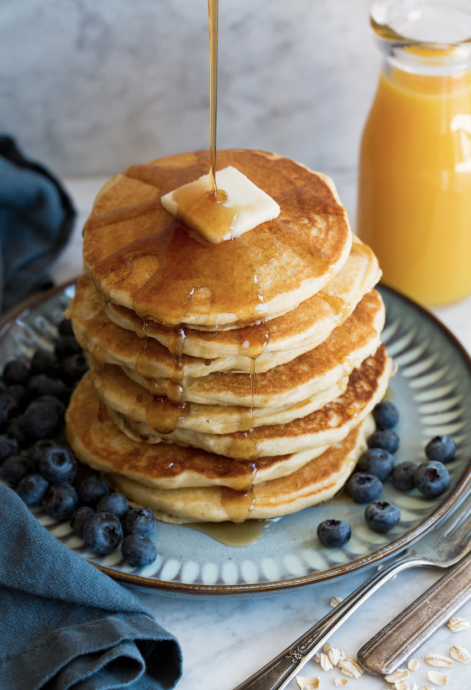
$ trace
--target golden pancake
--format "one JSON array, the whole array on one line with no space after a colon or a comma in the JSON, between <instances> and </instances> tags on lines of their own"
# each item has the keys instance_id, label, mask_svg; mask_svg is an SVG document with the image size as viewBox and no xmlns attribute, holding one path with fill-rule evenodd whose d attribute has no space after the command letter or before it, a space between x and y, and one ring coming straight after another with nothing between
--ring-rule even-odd
<instances>
[{"instance_id":1,"label":"golden pancake","mask_svg":"<svg viewBox=\"0 0 471 690\"><path fill-rule=\"evenodd\" d=\"M109 420L100 421L103 417L99 407L99 399L89 376L85 376L73 393L67 413L67 431L69 443L81 461L99 471L120 474L147 486L162 489L172 489L188 487L223 486L238 490L245 490L252 485L275 479L295 471L322 453L324 448L311 449L300 453L261 459L256 462L235 461L202 450L167 444L152 445L134 442L124 434Z\"/></svg>"},{"instance_id":2,"label":"golden pancake","mask_svg":"<svg viewBox=\"0 0 471 690\"><path fill-rule=\"evenodd\" d=\"M338 399L326 405L321 409L306 416L286 424L257 427L251 432L238 432L230 434L202 433L178 427L169 433L157 432L146 420L146 410L138 401L126 416L110 406L107 407L111 419L128 435L135 440L151 443L167 442L191 446L233 458L249 460L254 458L281 455L334 444L343 440L352 428L362 420L383 397L387 388L392 368L392 364L382 344L375 354L364 361L360 367L352 372L345 393Z\"/></svg>"},{"instance_id":3,"label":"golden pancake","mask_svg":"<svg viewBox=\"0 0 471 690\"><path fill-rule=\"evenodd\" d=\"M305 400L278 408L262 407L254 408L232 405L208 405L188 402L183 406L171 406L166 397L155 396L147 389L128 377L122 369L113 365L99 365L88 355L88 359L92 372L92 379L102 401L113 410L126 417L130 416L138 422L151 421L154 427L164 434L175 427L194 431L199 433L226 434L238 431L247 431L252 428L266 425L285 424L293 420L307 415L323 407L340 396L346 389L348 378L341 378L329 388L321 391Z\"/></svg>"},{"instance_id":4,"label":"golden pancake","mask_svg":"<svg viewBox=\"0 0 471 690\"><path fill-rule=\"evenodd\" d=\"M254 375L252 383L248 374L215 373L202 378L188 377L184 383L184 394L187 401L208 405L237 405L260 408L280 408L305 401L332 387L377 350L380 343L380 334L384 324L385 315L383 302L378 292L373 291L365 296L349 319L333 331L327 340L317 347L283 365L274 368L267 372ZM135 371L143 371L138 365L133 368L122 367L128 376L155 395L165 395L168 378L146 378ZM149 373L144 368L144 375Z\"/></svg>"},{"instance_id":5,"label":"golden pancake","mask_svg":"<svg viewBox=\"0 0 471 690\"><path fill-rule=\"evenodd\" d=\"M323 342L334 328L342 324L351 314L363 296L373 288L380 276L377 260L372 251L355 238L347 263L325 289L284 316L274 319L263 326L266 331L268 343L264 351L256 358L256 372L263 372L288 361ZM106 353L110 362L136 369L131 363L139 359L147 369L147 378L157 378L170 375L162 373L174 365L168 354L169 339L173 331L150 321L145 324L133 311L112 304L102 305L109 320L127 330L133 331L139 335L139 342L112 327L101 310L98 295L87 274L79 280L75 296L67 315L74 320L76 335L83 347L90 352L97 350L96 358L101 359L100 352ZM181 352L194 358L184 360L187 376L201 377L215 371L250 372L250 358L258 353L251 351L250 344L254 342L257 349L257 327L248 327L233 331L204 332L189 328L184 329ZM146 338L146 352L142 352L141 341ZM159 348L154 340L166 347Z\"/></svg>"},{"instance_id":6,"label":"golden pancake","mask_svg":"<svg viewBox=\"0 0 471 690\"><path fill-rule=\"evenodd\" d=\"M134 503L155 511L159 518L173 522L221 522L226 521L241 522L247 519L268 519L288 515L332 498L344 485L352 472L359 457L366 447L366 440L375 428L370 415L351 431L343 441L333 446L298 470L284 477L259 484L244 493L221 487L159 490L137 482L121 474L111 474L106 477L116 490L123 492Z\"/></svg>"},{"instance_id":7,"label":"golden pancake","mask_svg":"<svg viewBox=\"0 0 471 690\"><path fill-rule=\"evenodd\" d=\"M238 149L218 151L218 169L233 165L280 204L281 212L277 219L259 225L235 240L212 245L205 242L163 208L160 199L166 193L205 174L208 168L208 151L176 155L129 168L109 182L100 192L84 229L84 262L106 299L133 310L142 318L171 326L187 325L214 328L247 325L281 316L318 292L333 279L348 258L352 240L346 213L324 178L289 159L263 152Z\"/></svg>"}]
</instances>

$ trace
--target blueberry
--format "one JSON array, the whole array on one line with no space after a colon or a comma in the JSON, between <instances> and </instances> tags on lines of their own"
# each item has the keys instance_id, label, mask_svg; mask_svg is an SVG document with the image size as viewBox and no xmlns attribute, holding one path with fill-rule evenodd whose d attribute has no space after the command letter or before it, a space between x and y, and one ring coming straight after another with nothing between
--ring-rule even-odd
<instances>
[{"instance_id":1,"label":"blueberry","mask_svg":"<svg viewBox=\"0 0 471 690\"><path fill-rule=\"evenodd\" d=\"M33 402L39 402L47 404L52 405L60 417L64 420L66 408L64 403L62 402L56 397L49 395L45 395L38 398Z\"/></svg>"},{"instance_id":2,"label":"blueberry","mask_svg":"<svg viewBox=\"0 0 471 690\"><path fill-rule=\"evenodd\" d=\"M66 336L73 335L72 321L69 319L64 319L57 325L59 335L62 336Z\"/></svg>"},{"instance_id":3,"label":"blueberry","mask_svg":"<svg viewBox=\"0 0 471 690\"><path fill-rule=\"evenodd\" d=\"M431 439L426 446L425 453L428 459L434 461L438 461L444 463L448 463L453 459L456 449L456 445L454 439L449 436L444 435L442 436L437 436Z\"/></svg>"},{"instance_id":4,"label":"blueberry","mask_svg":"<svg viewBox=\"0 0 471 690\"><path fill-rule=\"evenodd\" d=\"M382 481L388 479L392 472L394 465L394 458L390 453L380 448L371 448L362 453L356 468L361 472L375 476Z\"/></svg>"},{"instance_id":5,"label":"blueberry","mask_svg":"<svg viewBox=\"0 0 471 690\"><path fill-rule=\"evenodd\" d=\"M41 504L49 487L49 483L41 474L28 474L20 481L16 489L16 491L19 496L27 506L37 505Z\"/></svg>"},{"instance_id":6,"label":"blueberry","mask_svg":"<svg viewBox=\"0 0 471 690\"><path fill-rule=\"evenodd\" d=\"M51 485L45 496L43 503L43 507L49 516L58 521L67 519L74 511L78 506L78 498L76 490L70 484L64 483L58 483Z\"/></svg>"},{"instance_id":7,"label":"blueberry","mask_svg":"<svg viewBox=\"0 0 471 690\"><path fill-rule=\"evenodd\" d=\"M157 524L157 522L153 512L147 509L136 508L134 509L130 509L123 518L123 527L125 535L136 534L143 536L151 537L155 531Z\"/></svg>"},{"instance_id":8,"label":"blueberry","mask_svg":"<svg viewBox=\"0 0 471 690\"><path fill-rule=\"evenodd\" d=\"M0 434L0 464L2 464L9 456L14 455L19 455L20 451L19 445L15 438L11 438Z\"/></svg>"},{"instance_id":9,"label":"blueberry","mask_svg":"<svg viewBox=\"0 0 471 690\"><path fill-rule=\"evenodd\" d=\"M2 378L6 385L8 386L20 384L21 385L25 385L29 379L30 369L28 365L20 360L11 360L5 365Z\"/></svg>"},{"instance_id":10,"label":"blueberry","mask_svg":"<svg viewBox=\"0 0 471 690\"><path fill-rule=\"evenodd\" d=\"M109 554L117 548L123 539L123 531L121 523L117 517L108 513L101 513L91 516L85 523L83 530L82 537L85 543L92 552L99 554Z\"/></svg>"},{"instance_id":11,"label":"blueberry","mask_svg":"<svg viewBox=\"0 0 471 690\"><path fill-rule=\"evenodd\" d=\"M79 344L76 339L73 335L68 335L64 336L61 336L56 343L54 351L56 356L60 361L72 355L76 354L80 354L82 350Z\"/></svg>"},{"instance_id":12,"label":"blueberry","mask_svg":"<svg viewBox=\"0 0 471 690\"><path fill-rule=\"evenodd\" d=\"M58 447L57 442L49 439L42 439L37 441L28 449L28 455L37 465L44 455L46 451L54 447Z\"/></svg>"},{"instance_id":13,"label":"blueberry","mask_svg":"<svg viewBox=\"0 0 471 690\"><path fill-rule=\"evenodd\" d=\"M414 475L418 464L408 461L399 464L394 468L392 476L392 483L395 488L400 491L411 491L414 487Z\"/></svg>"},{"instance_id":14,"label":"blueberry","mask_svg":"<svg viewBox=\"0 0 471 690\"><path fill-rule=\"evenodd\" d=\"M75 510L72 514L70 522L73 531L76 536L82 538L83 533L83 529L86 521L96 513L91 507L87 506L82 506Z\"/></svg>"},{"instance_id":15,"label":"blueberry","mask_svg":"<svg viewBox=\"0 0 471 690\"><path fill-rule=\"evenodd\" d=\"M14 384L5 389L5 392L9 395L14 398L19 408L22 408L27 398L26 393L26 388L22 385L18 384Z\"/></svg>"},{"instance_id":16,"label":"blueberry","mask_svg":"<svg viewBox=\"0 0 471 690\"><path fill-rule=\"evenodd\" d=\"M399 413L396 406L392 402L382 401L373 409L373 415L378 429L382 430L389 429L393 429L397 424L399 420Z\"/></svg>"},{"instance_id":17,"label":"blueberry","mask_svg":"<svg viewBox=\"0 0 471 690\"><path fill-rule=\"evenodd\" d=\"M89 368L86 358L83 354L74 354L64 359L61 364L61 374L63 378L69 385L73 385L75 382L79 381L88 370Z\"/></svg>"},{"instance_id":18,"label":"blueberry","mask_svg":"<svg viewBox=\"0 0 471 690\"><path fill-rule=\"evenodd\" d=\"M376 476L369 474L356 472L352 475L347 484L347 491L353 500L358 503L367 503L375 500L381 495L382 489L382 483Z\"/></svg>"},{"instance_id":19,"label":"blueberry","mask_svg":"<svg viewBox=\"0 0 471 690\"><path fill-rule=\"evenodd\" d=\"M124 558L131 566L138 567L149 565L155 561L157 556L157 551L155 546L149 538L138 534L130 534L124 538L121 549L122 554Z\"/></svg>"},{"instance_id":20,"label":"blueberry","mask_svg":"<svg viewBox=\"0 0 471 690\"><path fill-rule=\"evenodd\" d=\"M31 375L52 374L55 372L58 363L57 358L54 353L44 350L38 350L33 356L31 360Z\"/></svg>"},{"instance_id":21,"label":"blueberry","mask_svg":"<svg viewBox=\"0 0 471 690\"><path fill-rule=\"evenodd\" d=\"M59 431L64 421L64 407L56 400L47 396L34 401L29 405L24 414L23 419L23 427L27 437L32 441L43 439L53 436Z\"/></svg>"},{"instance_id":22,"label":"blueberry","mask_svg":"<svg viewBox=\"0 0 471 690\"><path fill-rule=\"evenodd\" d=\"M23 423L23 417L16 417L9 421L5 431L5 435L14 440L18 443L21 448L25 448L29 444L28 439L25 433Z\"/></svg>"},{"instance_id":23,"label":"blueberry","mask_svg":"<svg viewBox=\"0 0 471 690\"><path fill-rule=\"evenodd\" d=\"M53 379L43 373L32 377L28 384L27 393L30 399L35 399L42 396L51 396L57 398L63 402L67 403L70 397L71 390L59 379Z\"/></svg>"},{"instance_id":24,"label":"blueberry","mask_svg":"<svg viewBox=\"0 0 471 690\"><path fill-rule=\"evenodd\" d=\"M398 450L400 443L400 439L396 432L389 430L377 430L368 439L367 443L369 448L379 448L385 450L393 455Z\"/></svg>"},{"instance_id":25,"label":"blueberry","mask_svg":"<svg viewBox=\"0 0 471 690\"><path fill-rule=\"evenodd\" d=\"M9 420L15 416L18 412L18 405L16 401L12 396L6 393L2 392L0 394L0 429L4 430L7 425Z\"/></svg>"},{"instance_id":26,"label":"blueberry","mask_svg":"<svg viewBox=\"0 0 471 690\"><path fill-rule=\"evenodd\" d=\"M102 497L106 496L109 492L109 488L104 479L98 475L91 475L84 478L80 483L77 490L79 495L80 503L85 505L94 506L99 502Z\"/></svg>"},{"instance_id":27,"label":"blueberry","mask_svg":"<svg viewBox=\"0 0 471 690\"><path fill-rule=\"evenodd\" d=\"M318 537L322 544L327 547L339 547L344 545L350 540L352 532L349 523L344 520L330 519L322 522L318 525L317 532Z\"/></svg>"},{"instance_id":28,"label":"blueberry","mask_svg":"<svg viewBox=\"0 0 471 690\"><path fill-rule=\"evenodd\" d=\"M5 460L1 468L1 474L3 479L16 486L27 474L34 472L34 464L30 459L20 455L12 455Z\"/></svg>"},{"instance_id":29,"label":"blueberry","mask_svg":"<svg viewBox=\"0 0 471 690\"><path fill-rule=\"evenodd\" d=\"M69 482L73 480L77 471L77 463L75 458L71 451L66 448L59 446L53 446L44 451L39 463L39 470L43 476L51 482L57 483L62 482Z\"/></svg>"},{"instance_id":30,"label":"blueberry","mask_svg":"<svg viewBox=\"0 0 471 690\"><path fill-rule=\"evenodd\" d=\"M379 501L369 504L365 511L365 519L369 527L373 530L380 533L385 533L392 529L399 521L401 517L400 509L393 503L386 501Z\"/></svg>"},{"instance_id":31,"label":"blueberry","mask_svg":"<svg viewBox=\"0 0 471 690\"><path fill-rule=\"evenodd\" d=\"M127 498L123 495L119 493L109 493L101 498L97 506L97 512L103 512L110 513L121 519L126 514L129 509L129 504Z\"/></svg>"},{"instance_id":32,"label":"blueberry","mask_svg":"<svg viewBox=\"0 0 471 690\"><path fill-rule=\"evenodd\" d=\"M450 481L449 473L445 466L440 462L436 461L429 461L420 464L414 474L414 485L422 494L428 498L434 497L440 495L449 487Z\"/></svg>"}]
</instances>

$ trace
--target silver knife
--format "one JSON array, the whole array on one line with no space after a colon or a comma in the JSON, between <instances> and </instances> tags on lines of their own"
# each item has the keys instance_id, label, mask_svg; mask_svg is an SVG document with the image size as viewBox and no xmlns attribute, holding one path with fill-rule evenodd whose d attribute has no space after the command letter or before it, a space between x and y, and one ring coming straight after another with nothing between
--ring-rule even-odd
<instances>
[{"instance_id":1,"label":"silver knife","mask_svg":"<svg viewBox=\"0 0 471 690\"><path fill-rule=\"evenodd\" d=\"M359 663L372 675L386 675L396 670L428 639L462 607L471 599L471 555L468 555L434 584L423 594L363 646L357 656Z\"/></svg>"}]
</instances>

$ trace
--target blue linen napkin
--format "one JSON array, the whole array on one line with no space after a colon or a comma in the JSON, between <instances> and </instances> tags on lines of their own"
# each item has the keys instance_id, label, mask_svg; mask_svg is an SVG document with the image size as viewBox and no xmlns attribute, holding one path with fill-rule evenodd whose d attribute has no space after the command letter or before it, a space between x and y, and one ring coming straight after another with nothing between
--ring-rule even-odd
<instances>
[{"instance_id":1,"label":"blue linen napkin","mask_svg":"<svg viewBox=\"0 0 471 690\"><path fill-rule=\"evenodd\" d=\"M158 625L133 594L72 552L48 532L29 511L14 491L0 483L0 690L108 690L122 688L133 690L170 690L181 677L181 650L175 638Z\"/></svg>"},{"instance_id":2,"label":"blue linen napkin","mask_svg":"<svg viewBox=\"0 0 471 690\"><path fill-rule=\"evenodd\" d=\"M51 284L47 274L47 270L52 261L56 258L70 237L75 217L75 211L68 196L56 178L42 166L26 159L9 136L0 135L0 312L22 299L32 292Z\"/></svg>"}]
</instances>

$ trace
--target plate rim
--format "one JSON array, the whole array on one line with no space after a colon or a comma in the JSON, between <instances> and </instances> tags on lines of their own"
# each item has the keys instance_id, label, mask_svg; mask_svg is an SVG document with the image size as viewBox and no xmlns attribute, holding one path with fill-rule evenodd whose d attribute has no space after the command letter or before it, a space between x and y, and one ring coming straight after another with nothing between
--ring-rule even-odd
<instances>
[{"instance_id":1,"label":"plate rim","mask_svg":"<svg viewBox=\"0 0 471 690\"><path fill-rule=\"evenodd\" d=\"M229 585L210 585L175 582L148 578L130 573L124 573L86 559L91 565L121 584L156 593L169 593L210 597L217 596L266 595L295 590L301 587L328 582L377 564L399 553L422 537L450 513L464 496L471 485L471 456L462 476L452 493L429 516L413 529L389 544L368 555L324 571L304 576L270 582ZM442 321L426 308L399 291L381 282L378 287L419 312L439 328L453 347L459 352L471 376L471 356L458 339ZM50 298L77 283L79 277L34 295L16 310L10 312L0 320L0 342L5 337L19 318Z\"/></svg>"}]
</instances>

